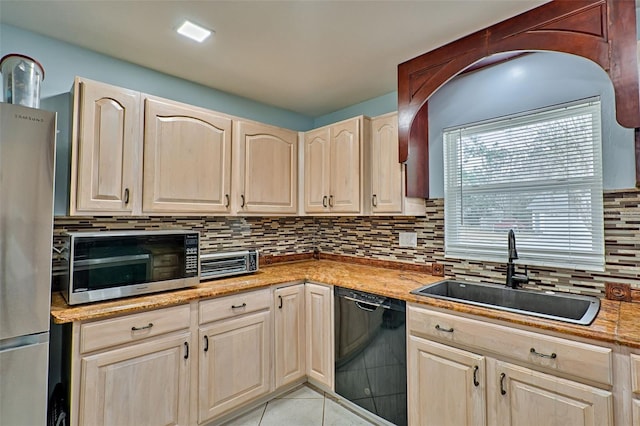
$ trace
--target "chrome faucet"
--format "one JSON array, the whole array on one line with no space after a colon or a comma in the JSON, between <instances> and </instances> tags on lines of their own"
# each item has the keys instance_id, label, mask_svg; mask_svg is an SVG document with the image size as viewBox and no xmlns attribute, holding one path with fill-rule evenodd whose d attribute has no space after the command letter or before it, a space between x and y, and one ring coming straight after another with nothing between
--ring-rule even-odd
<instances>
[{"instance_id":1,"label":"chrome faucet","mask_svg":"<svg viewBox=\"0 0 640 426\"><path fill-rule=\"evenodd\" d=\"M525 266L525 270L524 274L519 274L515 272L515 265L513 261L518 258L516 246L515 234L513 230L514 229L510 229L508 235L508 258L507 271L506 286L510 287L514 289L523 284L526 284L529 280L527 273L527 266Z\"/></svg>"}]
</instances>

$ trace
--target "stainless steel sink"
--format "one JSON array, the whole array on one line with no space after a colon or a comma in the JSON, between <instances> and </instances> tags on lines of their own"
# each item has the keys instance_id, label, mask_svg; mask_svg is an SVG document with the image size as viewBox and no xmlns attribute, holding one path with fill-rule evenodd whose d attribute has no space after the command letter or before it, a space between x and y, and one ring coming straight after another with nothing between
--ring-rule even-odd
<instances>
[{"instance_id":1,"label":"stainless steel sink","mask_svg":"<svg viewBox=\"0 0 640 426\"><path fill-rule=\"evenodd\" d=\"M518 313L583 325L588 325L595 319L600 307L600 301L597 297L562 293L542 292L513 289L498 285L474 283L452 280L445 280L437 283L418 288L410 293L419 295Z\"/></svg>"}]
</instances>

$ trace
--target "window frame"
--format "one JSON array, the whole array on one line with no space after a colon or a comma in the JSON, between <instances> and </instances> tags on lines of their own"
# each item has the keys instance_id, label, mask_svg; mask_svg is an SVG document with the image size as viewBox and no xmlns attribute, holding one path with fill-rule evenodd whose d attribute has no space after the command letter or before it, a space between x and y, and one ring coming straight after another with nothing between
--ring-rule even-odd
<instances>
[{"instance_id":1,"label":"window frame","mask_svg":"<svg viewBox=\"0 0 640 426\"><path fill-rule=\"evenodd\" d=\"M443 142L445 213L445 258L505 263L507 259L507 232L514 227L518 241L518 250L521 263L534 266L555 267L585 270L605 271L602 157L602 114L600 97L593 97L443 129ZM583 137L581 133L565 133L565 139L589 141L592 152L574 151L569 159L582 155L586 158L592 155L591 161L582 158L583 169L576 168L577 173L592 173L592 177L536 178L529 181L499 181L509 175L501 170L494 179L485 170L484 180L474 187L469 185L470 177L465 179L463 140L477 130L476 135L504 132L528 125L535 129L536 123L544 123L554 119L560 121L567 118L571 121L571 112L574 117L590 113L589 126L582 128L591 138ZM504 230L488 229L488 225L463 225L464 220L474 219L483 221L482 212L475 216L464 213L464 197L487 195L508 197L516 194L534 197L528 202L535 206L535 192L540 193L538 219L547 230L562 224L558 220L561 203L566 203L566 228L556 234L557 241L553 243L552 231L546 233L537 241L533 231L536 212L532 212L528 231L526 226L519 233L517 214L503 215L501 219L507 223L514 222L514 226L505 226ZM546 164L551 168L557 167L558 154L554 153ZM543 145L527 146L523 138L517 148L538 149ZM556 210L546 210L551 202L555 203ZM515 171L526 174L527 168L521 167ZM557 138L560 142L554 148L558 150L564 139ZM541 173L529 170L530 177ZM450 152L452 143L456 148L454 155ZM570 237L567 241L560 238L566 234ZM565 174L571 175L570 168L566 167ZM587 218L581 222L577 219L581 215ZM582 209L575 213L572 205ZM462 241L466 236L474 241ZM497 136L497 143L505 136ZM467 174L473 169L469 166L466 170ZM495 152L502 152L506 149L496 149ZM590 238L589 249L585 248ZM529 209L528 205L520 210Z\"/></svg>"}]
</instances>

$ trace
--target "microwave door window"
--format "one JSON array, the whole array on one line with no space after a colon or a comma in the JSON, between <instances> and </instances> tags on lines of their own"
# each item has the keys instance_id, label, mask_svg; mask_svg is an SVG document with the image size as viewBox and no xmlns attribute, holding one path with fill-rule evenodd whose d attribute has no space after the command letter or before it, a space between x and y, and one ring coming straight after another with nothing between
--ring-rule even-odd
<instances>
[{"instance_id":1,"label":"microwave door window","mask_svg":"<svg viewBox=\"0 0 640 426\"><path fill-rule=\"evenodd\" d=\"M75 291L83 291L100 289L148 282L152 273L151 255L147 253L137 254L117 256L109 258L98 258L80 261L76 262L74 274L75 287Z\"/></svg>"}]
</instances>

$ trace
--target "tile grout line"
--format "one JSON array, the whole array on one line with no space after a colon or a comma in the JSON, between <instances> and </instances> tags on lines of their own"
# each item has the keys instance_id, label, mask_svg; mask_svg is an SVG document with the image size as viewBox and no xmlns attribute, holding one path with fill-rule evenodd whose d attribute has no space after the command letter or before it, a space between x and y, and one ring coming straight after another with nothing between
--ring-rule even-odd
<instances>
[{"instance_id":1,"label":"tile grout line","mask_svg":"<svg viewBox=\"0 0 640 426\"><path fill-rule=\"evenodd\" d=\"M266 410L268 403L268 402L264 404L264 406L260 419L258 423L258 426L260 426L261 425L264 418L265 412L266 414Z\"/></svg>"}]
</instances>

